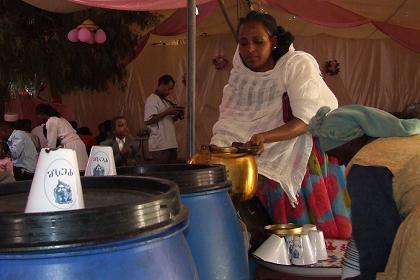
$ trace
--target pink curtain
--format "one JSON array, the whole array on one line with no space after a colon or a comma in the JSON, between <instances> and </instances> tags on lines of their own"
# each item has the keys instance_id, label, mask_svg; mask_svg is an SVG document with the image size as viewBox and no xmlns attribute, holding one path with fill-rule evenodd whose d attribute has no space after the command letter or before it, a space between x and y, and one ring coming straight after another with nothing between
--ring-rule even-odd
<instances>
[{"instance_id":1,"label":"pink curtain","mask_svg":"<svg viewBox=\"0 0 420 280\"><path fill-rule=\"evenodd\" d=\"M150 37L150 34L153 34L161 36L173 36L181 34L187 31L188 26L187 17L187 8L183 8L176 11L169 17L164 21L162 22L151 31L139 41L138 45L134 48L133 56L125 61L127 63L131 62L143 49L146 45ZM199 24L210 16L214 12L218 5L217 1L211 1L204 4L198 5L197 6L199 13L196 17L196 24Z\"/></svg>"},{"instance_id":2,"label":"pink curtain","mask_svg":"<svg viewBox=\"0 0 420 280\"><path fill-rule=\"evenodd\" d=\"M395 41L403 46L416 52L420 52L420 30L417 30L403 27L382 22L378 22L374 21L373 24L379 29L386 34Z\"/></svg>"},{"instance_id":3,"label":"pink curtain","mask_svg":"<svg viewBox=\"0 0 420 280\"><path fill-rule=\"evenodd\" d=\"M268 5L275 9L282 9L289 13L297 16L309 22L323 26L340 28L357 26L368 23L374 24L378 29L403 46L413 51L420 53L420 30L417 30L396 25L389 24L385 22L372 21L372 20L341 7L328 1L322 0L314 0L310 1L300 0L264 0Z\"/></svg>"},{"instance_id":4,"label":"pink curtain","mask_svg":"<svg viewBox=\"0 0 420 280\"><path fill-rule=\"evenodd\" d=\"M163 10L183 8L187 6L187 0L67 0L67 1L88 6L103 8L123 10L140 11L148 11ZM215 1L216 0L196 0L197 5Z\"/></svg>"},{"instance_id":5,"label":"pink curtain","mask_svg":"<svg viewBox=\"0 0 420 280\"><path fill-rule=\"evenodd\" d=\"M369 20L350 11L344 9L329 2L317 0L308 1L304 0L265 0L272 7L276 9L282 9L307 21L319 25L331 27L352 27L368 23Z\"/></svg>"}]
</instances>

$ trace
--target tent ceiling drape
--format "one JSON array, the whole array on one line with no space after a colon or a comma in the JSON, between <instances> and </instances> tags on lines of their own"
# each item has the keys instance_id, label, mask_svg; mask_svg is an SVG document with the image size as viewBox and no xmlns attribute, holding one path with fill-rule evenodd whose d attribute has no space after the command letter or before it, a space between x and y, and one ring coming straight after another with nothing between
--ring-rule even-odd
<instances>
[{"instance_id":1,"label":"tent ceiling drape","mask_svg":"<svg viewBox=\"0 0 420 280\"><path fill-rule=\"evenodd\" d=\"M400 5L391 7L387 14L382 14L381 20L375 20L374 18L361 15L338 5L341 2L334 3L334 1L311 1L310 7L307 0L264 0L268 5L274 9L278 10L282 9L307 21L322 26L337 28L360 26L369 23L371 23L388 36L405 47L420 53L420 21L417 21L416 29L389 22L399 14L399 18L404 18L404 16L415 12L408 12L408 5L412 8L420 8L420 3L406 0L398 1ZM413 24L415 22L412 18L409 23ZM405 11L401 15L401 8ZM380 7L382 10L382 6L377 6L376 9ZM372 6L372 11L374 10Z\"/></svg>"},{"instance_id":2,"label":"tent ceiling drape","mask_svg":"<svg viewBox=\"0 0 420 280\"><path fill-rule=\"evenodd\" d=\"M412 0L373 0L369 1L355 0L314 0L310 1L304 0L261 0L256 2L267 11L275 15L283 26L297 35L316 35L324 33L337 37L366 38L378 39L388 36L403 46L416 52L420 52L420 17L418 13L420 9L420 1ZM182 0L67 0L24 0L28 3L43 9L59 12L68 12L77 10L87 6L105 8L125 10L137 10L152 11L185 8L187 1ZM211 21L211 26L201 32L209 34L229 32L222 16L219 12L218 20ZM235 16L238 1L225 1L230 10L230 15ZM217 0L197 0L197 5L215 2ZM167 32L170 36L181 33L179 31Z\"/></svg>"},{"instance_id":3,"label":"tent ceiling drape","mask_svg":"<svg viewBox=\"0 0 420 280\"><path fill-rule=\"evenodd\" d=\"M22 0L22 1L27 3L40 9L46 10L50 12L59 13L70 13L75 12L89 8L88 6L82 5L77 4L62 0Z\"/></svg>"},{"instance_id":4,"label":"tent ceiling drape","mask_svg":"<svg viewBox=\"0 0 420 280\"><path fill-rule=\"evenodd\" d=\"M137 0L67 0L70 2L94 7L103 8L123 10L140 11L150 11L172 9L185 8L187 4L187 0L145 0L141 1ZM215 0L196 0L196 5L207 3Z\"/></svg>"}]
</instances>

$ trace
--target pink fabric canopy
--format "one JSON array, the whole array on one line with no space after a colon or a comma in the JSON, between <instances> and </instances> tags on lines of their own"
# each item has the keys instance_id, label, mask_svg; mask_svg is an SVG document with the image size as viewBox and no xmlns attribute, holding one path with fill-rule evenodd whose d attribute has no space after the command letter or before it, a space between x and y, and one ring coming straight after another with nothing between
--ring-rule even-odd
<instances>
[{"instance_id":1,"label":"pink fabric canopy","mask_svg":"<svg viewBox=\"0 0 420 280\"><path fill-rule=\"evenodd\" d=\"M266 2L272 7L276 9L282 9L291 14L298 16L304 20L316 24L324 26L341 28L346 27L352 27L368 23L369 20L352 12L326 1L314 0L310 1L310 5L307 0L267 0Z\"/></svg>"},{"instance_id":2,"label":"pink fabric canopy","mask_svg":"<svg viewBox=\"0 0 420 280\"><path fill-rule=\"evenodd\" d=\"M341 1L327 0L262 0L269 6L274 9L283 10L308 22L327 27L342 28L359 26L365 24L371 23L388 36L403 46L416 52L420 52L420 30L400 26L368 18L340 6ZM95 7L124 10L143 11L151 11L172 9L185 8L176 12L152 31L153 34L168 36L177 35L186 32L187 27L186 14L187 0L75 0L67 0L68 2ZM197 0L197 5L199 6L200 14L197 18L198 23L206 18L214 11L217 4L216 0ZM142 50L149 37L149 33L140 43L136 50L137 55Z\"/></svg>"},{"instance_id":3,"label":"pink fabric canopy","mask_svg":"<svg viewBox=\"0 0 420 280\"><path fill-rule=\"evenodd\" d=\"M390 24L386 22L374 21L373 20L357 14L333 3L335 1L315 0L309 1L301 0L264 0L268 5L275 9L282 9L307 21L313 23L323 26L339 28L356 26L368 23L372 23L380 30L397 42L405 47L410 49L416 52L420 52L420 30L413 29L396 25Z\"/></svg>"},{"instance_id":4,"label":"pink fabric canopy","mask_svg":"<svg viewBox=\"0 0 420 280\"><path fill-rule=\"evenodd\" d=\"M95 7L113 9L123 10L140 11L146 11L165 10L172 9L185 8L187 4L187 0L67 0L67 1L79 4ZM197 5L207 3L215 0L196 0Z\"/></svg>"},{"instance_id":5,"label":"pink fabric canopy","mask_svg":"<svg viewBox=\"0 0 420 280\"><path fill-rule=\"evenodd\" d=\"M186 32L188 27L187 18L187 8L178 9L178 10L148 33L140 40L138 44L135 48L132 56L127 59L124 63L128 63L132 61L143 49L146 45L150 37L150 34L153 34L161 36L173 36L181 34ZM197 24L208 18L214 11L217 7L218 3L216 1L208 2L197 6L199 13L196 17Z\"/></svg>"}]
</instances>

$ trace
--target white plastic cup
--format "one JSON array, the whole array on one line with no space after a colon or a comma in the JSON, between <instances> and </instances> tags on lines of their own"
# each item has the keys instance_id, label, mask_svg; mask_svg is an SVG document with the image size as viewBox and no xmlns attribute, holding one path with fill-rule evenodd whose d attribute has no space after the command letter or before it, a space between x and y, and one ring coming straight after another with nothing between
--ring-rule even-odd
<instances>
[{"instance_id":1,"label":"white plastic cup","mask_svg":"<svg viewBox=\"0 0 420 280\"><path fill-rule=\"evenodd\" d=\"M308 232L309 238L313 247L315 256L317 260L324 260L328 259L328 256L325 243L323 232L319 230L313 230Z\"/></svg>"},{"instance_id":2,"label":"white plastic cup","mask_svg":"<svg viewBox=\"0 0 420 280\"><path fill-rule=\"evenodd\" d=\"M112 147L108 146L92 146L87 165L85 171L85 176L105 176L116 175L116 167Z\"/></svg>"},{"instance_id":3,"label":"white plastic cup","mask_svg":"<svg viewBox=\"0 0 420 280\"><path fill-rule=\"evenodd\" d=\"M316 225L312 224L305 224L301 227L303 228L303 232L304 234L308 234L309 230L310 231L318 230L317 229Z\"/></svg>"},{"instance_id":4,"label":"white plastic cup","mask_svg":"<svg viewBox=\"0 0 420 280\"><path fill-rule=\"evenodd\" d=\"M265 242L260 245L253 254L256 257L265 261L277 264L287 265L291 265L289 258L287 247L285 239L274 234L272 234Z\"/></svg>"},{"instance_id":5,"label":"white plastic cup","mask_svg":"<svg viewBox=\"0 0 420 280\"><path fill-rule=\"evenodd\" d=\"M316 263L317 261L313 252L312 244L311 243L307 234L304 234L300 235L294 236L293 241L293 246L291 262L295 265L307 265Z\"/></svg>"},{"instance_id":6,"label":"white plastic cup","mask_svg":"<svg viewBox=\"0 0 420 280\"><path fill-rule=\"evenodd\" d=\"M292 257L293 249L293 245L294 241L293 243L294 236L292 235L287 235L285 238L287 246L289 258L291 261Z\"/></svg>"},{"instance_id":7,"label":"white plastic cup","mask_svg":"<svg viewBox=\"0 0 420 280\"><path fill-rule=\"evenodd\" d=\"M25 210L25 213L58 211L62 211L80 209L84 208L84 203L77 158L75 151L70 149L47 149L43 148L40 153Z\"/></svg>"}]
</instances>

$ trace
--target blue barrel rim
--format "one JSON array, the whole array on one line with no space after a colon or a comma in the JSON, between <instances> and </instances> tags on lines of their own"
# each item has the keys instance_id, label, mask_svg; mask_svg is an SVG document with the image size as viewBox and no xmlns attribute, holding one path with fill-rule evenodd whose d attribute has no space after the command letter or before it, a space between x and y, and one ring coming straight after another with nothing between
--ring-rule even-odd
<instances>
[{"instance_id":1,"label":"blue barrel rim","mask_svg":"<svg viewBox=\"0 0 420 280\"><path fill-rule=\"evenodd\" d=\"M152 183L149 188L159 186L165 188L162 193L149 198L143 198L140 203L129 203L125 205L116 205L75 210L40 213L10 213L0 212L0 252L7 252L64 248L90 245L137 236L147 236L161 232L188 219L188 211L181 203L178 189L175 183L169 180L147 177L117 176L105 176L103 177L82 177L81 180L84 191L107 189L117 189L118 187L103 186L104 182L111 184L117 183L121 184L129 182L133 184L146 183ZM0 197L9 194L24 194L29 192L31 181L23 181L3 185L0 191ZM158 217L158 222L150 224L140 222L142 216L152 220ZM141 214L147 213L140 207L146 203L151 203L146 216ZM79 225L77 231L71 232L71 226ZM54 228L51 232L41 231L46 228ZM135 186L131 184L130 189L135 191ZM151 207L155 207L158 212L154 213ZM121 219L126 215L130 216L125 220ZM89 224L79 223L83 220ZM160 214L164 214L163 218Z\"/></svg>"},{"instance_id":2,"label":"blue barrel rim","mask_svg":"<svg viewBox=\"0 0 420 280\"><path fill-rule=\"evenodd\" d=\"M227 185L231 186L231 182L227 178L227 172L225 166L220 164L190 164L179 163L175 164L149 164L121 167L117 169L117 174L122 174L126 176L151 176L174 181L178 186L181 194L200 192L214 190L225 187Z\"/></svg>"}]
</instances>

